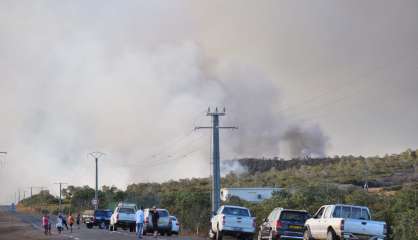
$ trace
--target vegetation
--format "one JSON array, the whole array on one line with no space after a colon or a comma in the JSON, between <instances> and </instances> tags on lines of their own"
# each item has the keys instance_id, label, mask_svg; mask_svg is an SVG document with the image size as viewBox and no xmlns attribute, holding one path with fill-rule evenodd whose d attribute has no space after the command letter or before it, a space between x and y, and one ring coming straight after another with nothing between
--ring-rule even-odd
<instances>
[{"instance_id":1,"label":"vegetation","mask_svg":"<svg viewBox=\"0 0 418 240\"><path fill-rule=\"evenodd\" d=\"M227 187L275 186L286 188L271 198L259 204L250 203L237 198L230 199L229 203L250 207L259 224L275 207L281 207L307 210L312 214L322 205L330 203L343 203L365 205L372 209L373 219L386 221L390 228L390 239L399 240L418 240L418 198L418 172L417 151L409 150L397 155L388 155L381 157L361 157L347 156L319 159L268 160L246 159L236 160L248 169L248 173L237 175L232 172L222 179L222 186ZM125 191L120 190L115 187L103 186L99 194L99 200L100 208L112 208L120 201L134 202L145 207L150 207L154 205L166 208L179 219L185 231L202 234L206 234L209 226L210 208L210 181L206 178L197 178L159 183L140 183L129 185ZM79 211L85 209L92 208L91 201L94 196L94 190L87 186L80 187L68 186L63 192L66 211ZM20 203L26 206L41 205L47 203L56 204L57 200L52 196L42 193ZM366 179L366 175L370 188L368 192L362 188Z\"/></svg>"}]
</instances>

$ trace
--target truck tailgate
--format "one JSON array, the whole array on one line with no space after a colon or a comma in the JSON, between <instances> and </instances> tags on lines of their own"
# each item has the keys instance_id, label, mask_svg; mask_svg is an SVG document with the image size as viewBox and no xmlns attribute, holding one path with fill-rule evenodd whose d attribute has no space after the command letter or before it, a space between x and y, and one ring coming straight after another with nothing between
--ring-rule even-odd
<instances>
[{"instance_id":1,"label":"truck tailgate","mask_svg":"<svg viewBox=\"0 0 418 240\"><path fill-rule=\"evenodd\" d=\"M239 230L251 228L253 227L253 219L252 217L238 216L225 215L225 222L224 226L229 227L231 227L237 230Z\"/></svg>"},{"instance_id":2,"label":"truck tailgate","mask_svg":"<svg viewBox=\"0 0 418 240\"><path fill-rule=\"evenodd\" d=\"M136 221L135 218L135 214L119 213L119 221Z\"/></svg>"},{"instance_id":3,"label":"truck tailgate","mask_svg":"<svg viewBox=\"0 0 418 240\"><path fill-rule=\"evenodd\" d=\"M347 232L355 234L371 236L382 236L384 232L384 223L382 222L365 220L351 219L346 219L345 222L344 226L345 226L344 232Z\"/></svg>"}]
</instances>

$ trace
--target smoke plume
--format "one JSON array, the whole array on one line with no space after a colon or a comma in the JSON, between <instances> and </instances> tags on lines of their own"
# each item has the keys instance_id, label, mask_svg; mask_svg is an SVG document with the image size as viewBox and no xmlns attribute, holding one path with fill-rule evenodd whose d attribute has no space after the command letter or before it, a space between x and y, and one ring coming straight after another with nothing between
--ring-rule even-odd
<instances>
[{"instance_id":1,"label":"smoke plume","mask_svg":"<svg viewBox=\"0 0 418 240\"><path fill-rule=\"evenodd\" d=\"M280 147L284 140L289 144L292 156L325 154L327 139L318 127L311 129L296 125L289 129L289 122L279 112L281 105L281 92L274 79L256 66L238 62L228 58L208 56L204 47L184 32L193 32L193 27L186 22L172 23L172 18L153 18L166 15L167 9L156 6L151 17L146 7L138 6L132 8L139 12L111 4L98 6L90 3L70 5L72 10L53 2L22 6L10 3L1 3L0 44L0 98L1 104L0 147L9 153L2 168L0 178L2 183L13 183L4 186L0 201L9 201L18 188L24 189L32 185L41 185L49 188L56 193L57 188L53 183L59 180L75 185L94 184L94 160L88 157L88 152L99 151L107 154L99 160L99 184L123 187L135 181L161 181L178 178L209 176L210 132L204 130L191 132L196 125L211 125L210 119L204 115L207 107L227 107L227 115L221 118L221 126L238 125L238 131L222 130L221 145L223 158L246 156L277 156L281 154ZM238 171L244 171L238 166L227 166ZM96 17L91 18L91 10L95 10ZM172 5L171 12L179 7ZM118 17L110 17L115 11ZM171 29L186 29L177 32Z\"/></svg>"}]
</instances>

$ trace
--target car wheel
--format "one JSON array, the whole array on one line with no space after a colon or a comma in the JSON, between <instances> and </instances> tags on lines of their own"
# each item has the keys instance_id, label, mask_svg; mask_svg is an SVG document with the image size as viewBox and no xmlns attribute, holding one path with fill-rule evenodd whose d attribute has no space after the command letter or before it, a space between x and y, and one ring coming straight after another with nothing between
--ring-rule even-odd
<instances>
[{"instance_id":1,"label":"car wheel","mask_svg":"<svg viewBox=\"0 0 418 240\"><path fill-rule=\"evenodd\" d=\"M310 232L309 229L305 229L303 239L306 240L314 240L312 237Z\"/></svg>"},{"instance_id":2,"label":"car wheel","mask_svg":"<svg viewBox=\"0 0 418 240\"><path fill-rule=\"evenodd\" d=\"M222 240L223 238L223 232L218 230L216 234L216 240Z\"/></svg>"},{"instance_id":3,"label":"car wheel","mask_svg":"<svg viewBox=\"0 0 418 240\"><path fill-rule=\"evenodd\" d=\"M275 236L273 235L273 231L270 231L269 238L269 240L276 240Z\"/></svg>"},{"instance_id":4,"label":"car wheel","mask_svg":"<svg viewBox=\"0 0 418 240\"><path fill-rule=\"evenodd\" d=\"M327 240L337 240L337 238L335 233L332 229L328 231L327 234Z\"/></svg>"}]
</instances>

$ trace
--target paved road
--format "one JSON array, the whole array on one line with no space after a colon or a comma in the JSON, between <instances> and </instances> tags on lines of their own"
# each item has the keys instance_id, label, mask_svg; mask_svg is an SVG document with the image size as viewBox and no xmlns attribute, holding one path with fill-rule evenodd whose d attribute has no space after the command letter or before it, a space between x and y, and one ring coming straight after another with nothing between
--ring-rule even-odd
<instances>
[{"instance_id":1,"label":"paved road","mask_svg":"<svg viewBox=\"0 0 418 240\"><path fill-rule=\"evenodd\" d=\"M84 225L80 225L80 229L77 229L77 225L73 230L73 234L72 232L66 230L61 234L63 239L84 240L131 240L136 239L135 233L131 233L128 231L120 230L113 232L107 230L95 228L91 229L87 229ZM42 231L41 224L41 219L39 216L31 215L20 213L10 213L12 214L22 221L29 224L33 227ZM165 240L163 239L172 240L176 239L185 240L203 240L206 238L201 238L177 236L165 237L167 236L160 236L156 239L161 240ZM142 239L147 240L153 240L157 238L150 236L146 236ZM53 227L52 231L53 235L58 235L57 231ZM0 207L0 211L5 211L5 208ZM54 221L54 217L52 217L53 223Z\"/></svg>"}]
</instances>

